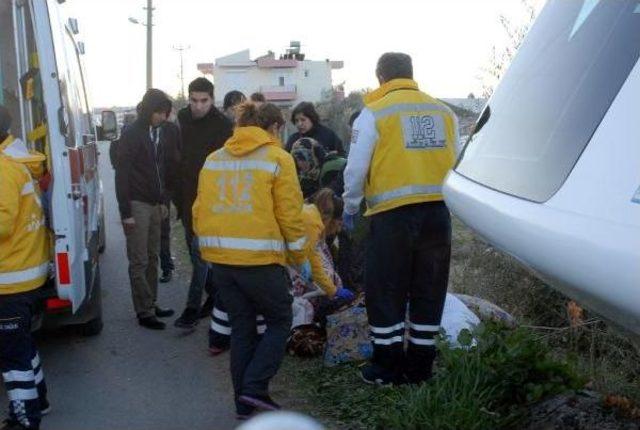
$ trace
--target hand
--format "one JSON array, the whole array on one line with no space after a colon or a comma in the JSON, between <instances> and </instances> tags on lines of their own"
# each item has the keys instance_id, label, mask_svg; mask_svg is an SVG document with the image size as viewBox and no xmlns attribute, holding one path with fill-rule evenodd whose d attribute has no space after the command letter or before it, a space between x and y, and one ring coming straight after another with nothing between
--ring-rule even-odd
<instances>
[{"instance_id":1,"label":"hand","mask_svg":"<svg viewBox=\"0 0 640 430\"><path fill-rule=\"evenodd\" d=\"M135 219L131 217L132 218L127 218L122 220L123 230L124 228L124 234L128 236L129 235L133 233L135 229Z\"/></svg>"},{"instance_id":2,"label":"hand","mask_svg":"<svg viewBox=\"0 0 640 430\"><path fill-rule=\"evenodd\" d=\"M346 288L341 288L335 293L334 297L335 299L339 299L347 301L351 301L355 299L355 294L350 290Z\"/></svg>"},{"instance_id":3,"label":"hand","mask_svg":"<svg viewBox=\"0 0 640 430\"><path fill-rule=\"evenodd\" d=\"M343 228L348 232L349 232L353 231L355 223L355 219L356 215L354 214L349 214L345 211L343 214Z\"/></svg>"},{"instance_id":4,"label":"hand","mask_svg":"<svg viewBox=\"0 0 640 430\"><path fill-rule=\"evenodd\" d=\"M312 271L311 266L308 260L307 260L297 268L300 275L307 283L311 281L312 277Z\"/></svg>"}]
</instances>

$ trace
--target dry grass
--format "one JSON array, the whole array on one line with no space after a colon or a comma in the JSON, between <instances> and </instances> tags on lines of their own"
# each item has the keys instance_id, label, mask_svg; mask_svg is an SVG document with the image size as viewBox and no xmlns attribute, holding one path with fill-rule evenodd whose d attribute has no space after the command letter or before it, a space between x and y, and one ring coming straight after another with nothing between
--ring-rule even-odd
<instances>
[{"instance_id":1,"label":"dry grass","mask_svg":"<svg viewBox=\"0 0 640 430\"><path fill-rule=\"evenodd\" d=\"M478 296L493 302L515 316L520 324L536 327L541 340L550 345L558 356L575 358L581 371L590 381L589 386L603 394L625 395L640 405L640 352L625 336L586 310L579 321L571 320L568 309L570 299L549 287L530 273L512 258L495 250L481 240L458 220L454 219L450 289L457 292Z\"/></svg>"}]
</instances>

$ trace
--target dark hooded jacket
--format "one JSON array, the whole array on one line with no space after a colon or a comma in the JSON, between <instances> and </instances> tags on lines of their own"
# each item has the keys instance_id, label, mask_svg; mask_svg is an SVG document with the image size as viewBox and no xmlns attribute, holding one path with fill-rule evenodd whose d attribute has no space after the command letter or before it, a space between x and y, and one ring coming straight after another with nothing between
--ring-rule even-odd
<instances>
[{"instance_id":1,"label":"dark hooded jacket","mask_svg":"<svg viewBox=\"0 0 640 430\"><path fill-rule=\"evenodd\" d=\"M190 107L185 107L178 112L178 121L181 135L179 152L180 158L177 186L174 195L174 202L178 211L178 216L181 217L188 234L192 232L192 213L191 209L197 195L198 177L207 156L216 150L220 149L233 132L233 123L214 106L204 117L197 119L193 118Z\"/></svg>"},{"instance_id":2,"label":"dark hooded jacket","mask_svg":"<svg viewBox=\"0 0 640 430\"><path fill-rule=\"evenodd\" d=\"M175 151L170 148L169 134L160 126L155 128L151 126L150 121L152 112L166 111L171 109L171 103L164 93L158 90L149 90L138 107L138 119L131 125L123 129L116 151L116 167L115 174L116 194L122 219L131 218L131 201L139 201L151 204L161 204L166 202L170 193L171 181L167 181L168 173L175 162Z\"/></svg>"}]
</instances>

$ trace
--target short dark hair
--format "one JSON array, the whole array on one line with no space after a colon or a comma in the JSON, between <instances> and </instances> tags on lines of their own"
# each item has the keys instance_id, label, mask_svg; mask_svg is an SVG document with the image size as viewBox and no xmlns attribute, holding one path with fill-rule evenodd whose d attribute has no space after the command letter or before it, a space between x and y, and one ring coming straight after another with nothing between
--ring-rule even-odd
<instances>
[{"instance_id":1,"label":"short dark hair","mask_svg":"<svg viewBox=\"0 0 640 430\"><path fill-rule=\"evenodd\" d=\"M12 121L12 119L11 115L9 111L5 106L1 105L0 106L0 134L8 134Z\"/></svg>"},{"instance_id":2,"label":"short dark hair","mask_svg":"<svg viewBox=\"0 0 640 430\"><path fill-rule=\"evenodd\" d=\"M223 104L223 111L229 108L237 105L246 101L246 96L241 92L236 90L232 90L227 93L224 97Z\"/></svg>"},{"instance_id":3,"label":"short dark hair","mask_svg":"<svg viewBox=\"0 0 640 430\"><path fill-rule=\"evenodd\" d=\"M384 80L389 81L395 79L413 79L413 71L412 60L410 56L406 54L397 52L389 52L384 54L379 58L376 69L376 74Z\"/></svg>"},{"instance_id":4,"label":"short dark hair","mask_svg":"<svg viewBox=\"0 0 640 430\"><path fill-rule=\"evenodd\" d=\"M311 120L311 122L315 125L319 124L320 120L319 115L316 110L313 104L309 102L301 102L294 108L291 115L291 119L292 123L295 123L295 118L298 114L302 114Z\"/></svg>"},{"instance_id":5,"label":"short dark hair","mask_svg":"<svg viewBox=\"0 0 640 430\"><path fill-rule=\"evenodd\" d=\"M255 92L250 95L250 100L253 102L259 102L263 103L267 101L266 100L265 95L260 92Z\"/></svg>"},{"instance_id":6,"label":"short dark hair","mask_svg":"<svg viewBox=\"0 0 640 430\"><path fill-rule=\"evenodd\" d=\"M188 87L188 93L197 92L205 92L209 94L213 99L214 93L214 87L212 83L207 79L203 77L198 77L191 82Z\"/></svg>"}]
</instances>

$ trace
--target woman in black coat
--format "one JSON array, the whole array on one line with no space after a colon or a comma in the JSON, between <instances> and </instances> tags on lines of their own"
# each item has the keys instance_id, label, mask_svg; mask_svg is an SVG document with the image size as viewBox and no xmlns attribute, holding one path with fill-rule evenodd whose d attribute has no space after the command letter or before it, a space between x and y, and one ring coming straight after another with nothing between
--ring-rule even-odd
<instances>
[{"instance_id":1,"label":"woman in black coat","mask_svg":"<svg viewBox=\"0 0 640 430\"><path fill-rule=\"evenodd\" d=\"M300 102L294 109L292 113L291 120L299 131L290 136L285 147L289 153L294 142L304 137L311 138L319 142L323 147L327 153L332 152L336 152L343 157L345 153L342 140L338 137L334 131L320 123L318 114L313 104L309 102Z\"/></svg>"}]
</instances>

